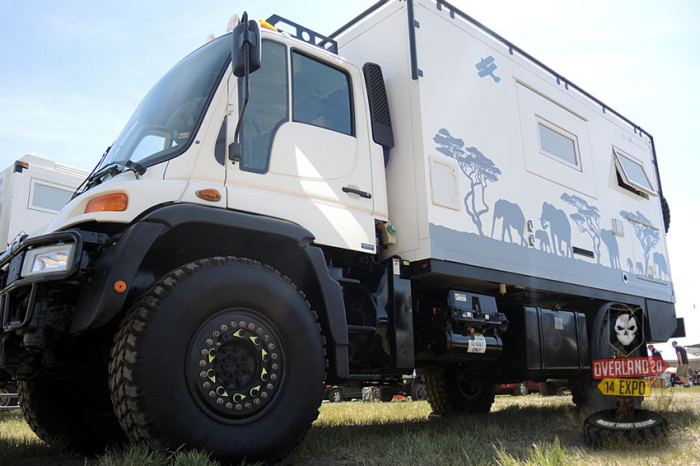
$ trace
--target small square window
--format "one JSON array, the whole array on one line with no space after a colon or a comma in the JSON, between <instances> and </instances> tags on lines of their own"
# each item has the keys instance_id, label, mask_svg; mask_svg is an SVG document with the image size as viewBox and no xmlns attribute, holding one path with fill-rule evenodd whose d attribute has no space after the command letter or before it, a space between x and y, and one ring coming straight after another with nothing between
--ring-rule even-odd
<instances>
[{"instance_id":1,"label":"small square window","mask_svg":"<svg viewBox=\"0 0 700 466\"><path fill-rule=\"evenodd\" d=\"M555 158L577 168L580 166L579 162L577 137L560 128L548 122L538 121L538 128L540 148L540 152L547 156Z\"/></svg>"},{"instance_id":2,"label":"small square window","mask_svg":"<svg viewBox=\"0 0 700 466\"><path fill-rule=\"evenodd\" d=\"M65 187L51 186L47 184L40 183L33 180L32 184L32 188L30 203L29 207L35 210L39 210L43 211L56 213L62 209L71 199L73 192Z\"/></svg>"},{"instance_id":3,"label":"small square window","mask_svg":"<svg viewBox=\"0 0 700 466\"><path fill-rule=\"evenodd\" d=\"M621 187L646 197L649 195L657 196L646 173L642 164L638 162L620 150L613 147L613 150L618 177L618 181Z\"/></svg>"}]
</instances>

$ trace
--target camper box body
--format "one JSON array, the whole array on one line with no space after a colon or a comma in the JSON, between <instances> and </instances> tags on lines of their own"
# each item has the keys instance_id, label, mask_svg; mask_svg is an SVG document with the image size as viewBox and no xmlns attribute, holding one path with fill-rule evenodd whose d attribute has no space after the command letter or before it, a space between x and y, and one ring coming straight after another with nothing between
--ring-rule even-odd
<instances>
[{"instance_id":1,"label":"camper box body","mask_svg":"<svg viewBox=\"0 0 700 466\"><path fill-rule=\"evenodd\" d=\"M26 155L0 173L0 251L3 251L22 234L30 235L46 225L68 202L76 188L88 176L87 172L63 165L32 155Z\"/></svg>"},{"instance_id":2,"label":"camper box body","mask_svg":"<svg viewBox=\"0 0 700 466\"><path fill-rule=\"evenodd\" d=\"M651 137L625 119L520 50L446 3L424 0L390 2L336 34L340 55L358 63L373 62L381 65L387 89L395 142L387 167L387 186L390 220L398 227L397 242L387 252L421 264L427 271L560 292L611 299L622 294L639 302L644 298L670 303L675 300L668 266L660 186ZM673 314L673 306L665 304L666 311Z\"/></svg>"}]
</instances>

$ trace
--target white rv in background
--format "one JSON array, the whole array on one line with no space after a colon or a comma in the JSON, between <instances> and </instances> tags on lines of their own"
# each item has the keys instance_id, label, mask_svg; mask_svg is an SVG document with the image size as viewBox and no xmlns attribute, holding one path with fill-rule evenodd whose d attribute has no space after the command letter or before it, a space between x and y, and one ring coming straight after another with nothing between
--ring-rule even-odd
<instances>
[{"instance_id":1,"label":"white rv in background","mask_svg":"<svg viewBox=\"0 0 700 466\"><path fill-rule=\"evenodd\" d=\"M49 222L70 200L76 188L87 177L88 172L60 164L28 153L0 173L0 251L4 250L23 234L32 234Z\"/></svg>"}]
</instances>

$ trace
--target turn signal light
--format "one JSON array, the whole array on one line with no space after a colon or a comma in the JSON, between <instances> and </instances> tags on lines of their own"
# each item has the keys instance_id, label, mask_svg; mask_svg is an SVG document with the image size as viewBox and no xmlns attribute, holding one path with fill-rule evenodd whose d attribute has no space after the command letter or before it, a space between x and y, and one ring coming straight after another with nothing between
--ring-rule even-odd
<instances>
[{"instance_id":1,"label":"turn signal light","mask_svg":"<svg viewBox=\"0 0 700 466\"><path fill-rule=\"evenodd\" d=\"M89 201L85 209L85 213L111 211L125 211L128 205L128 196L123 193L115 193L102 196Z\"/></svg>"},{"instance_id":2,"label":"turn signal light","mask_svg":"<svg viewBox=\"0 0 700 466\"><path fill-rule=\"evenodd\" d=\"M204 200L215 202L221 201L221 195L219 191L215 189L204 189L196 191L196 196Z\"/></svg>"}]
</instances>

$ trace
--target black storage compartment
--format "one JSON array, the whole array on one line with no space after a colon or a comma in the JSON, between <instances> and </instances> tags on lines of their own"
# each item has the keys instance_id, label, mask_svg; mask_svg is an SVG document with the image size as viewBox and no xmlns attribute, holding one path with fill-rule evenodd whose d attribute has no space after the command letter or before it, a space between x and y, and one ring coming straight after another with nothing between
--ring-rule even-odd
<instances>
[{"instance_id":1,"label":"black storage compartment","mask_svg":"<svg viewBox=\"0 0 700 466\"><path fill-rule=\"evenodd\" d=\"M585 315L577 312L530 307L516 307L503 310L510 322L509 330L503 334L504 351L500 360L504 373L510 375L516 374L533 379L555 378L560 377L565 378L574 373L590 366Z\"/></svg>"}]
</instances>

